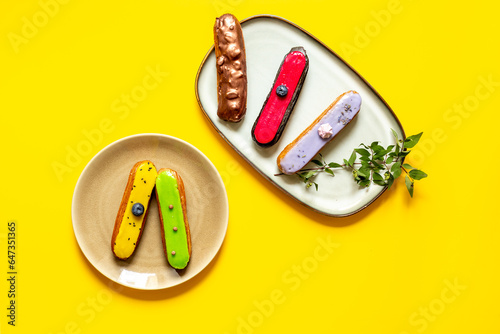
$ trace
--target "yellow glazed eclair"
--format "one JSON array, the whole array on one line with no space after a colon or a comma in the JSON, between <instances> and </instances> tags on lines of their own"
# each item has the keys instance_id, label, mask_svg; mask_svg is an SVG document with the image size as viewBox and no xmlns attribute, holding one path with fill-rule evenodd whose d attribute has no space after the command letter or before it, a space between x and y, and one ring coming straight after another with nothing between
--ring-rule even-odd
<instances>
[{"instance_id":1,"label":"yellow glazed eclair","mask_svg":"<svg viewBox=\"0 0 500 334\"><path fill-rule=\"evenodd\" d=\"M152 194L155 184L157 173L155 165L151 161L145 160L136 163L131 170L129 176L115 222L111 243L112 251L117 258L124 260L128 259L134 252L140 240L143 231Z\"/></svg>"}]
</instances>

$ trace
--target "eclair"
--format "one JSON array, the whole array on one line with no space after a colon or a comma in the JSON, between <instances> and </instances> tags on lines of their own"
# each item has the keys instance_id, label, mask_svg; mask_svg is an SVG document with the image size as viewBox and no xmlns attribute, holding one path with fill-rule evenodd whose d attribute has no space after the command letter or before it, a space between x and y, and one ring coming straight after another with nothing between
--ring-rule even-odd
<instances>
[{"instance_id":1,"label":"eclair","mask_svg":"<svg viewBox=\"0 0 500 334\"><path fill-rule=\"evenodd\" d=\"M231 122L240 122L246 113L247 95L247 82L246 59L245 48L242 30L239 21L231 14L225 14L216 19L214 27L214 44L216 60L217 74L217 93L218 103L217 116L223 120Z\"/></svg>"},{"instance_id":2,"label":"eclair","mask_svg":"<svg viewBox=\"0 0 500 334\"><path fill-rule=\"evenodd\" d=\"M278 167L283 174L293 174L299 171L329 142L358 114L361 106L361 96L356 92L352 90L341 95L321 114L292 142L284 148L277 158Z\"/></svg>"},{"instance_id":3,"label":"eclair","mask_svg":"<svg viewBox=\"0 0 500 334\"><path fill-rule=\"evenodd\" d=\"M188 265L191 255L191 244L190 231L187 216L185 190L183 180L177 172L168 168L163 168L158 171L156 179L156 196L160 216L163 246L165 255L170 265L176 269L183 269Z\"/></svg>"},{"instance_id":4,"label":"eclair","mask_svg":"<svg viewBox=\"0 0 500 334\"><path fill-rule=\"evenodd\" d=\"M129 176L121 202L115 222L111 243L112 251L117 258L124 260L128 259L135 251L139 243L145 224L150 201L157 174L154 164L151 161L145 160L136 163L131 170Z\"/></svg>"},{"instance_id":5,"label":"eclair","mask_svg":"<svg viewBox=\"0 0 500 334\"><path fill-rule=\"evenodd\" d=\"M294 47L290 51L284 58L276 75L272 88L265 101L259 115L254 124L251 132L253 140L260 146L267 147L274 145L279 140L291 114L298 98L309 67L309 60L303 47Z\"/></svg>"}]
</instances>

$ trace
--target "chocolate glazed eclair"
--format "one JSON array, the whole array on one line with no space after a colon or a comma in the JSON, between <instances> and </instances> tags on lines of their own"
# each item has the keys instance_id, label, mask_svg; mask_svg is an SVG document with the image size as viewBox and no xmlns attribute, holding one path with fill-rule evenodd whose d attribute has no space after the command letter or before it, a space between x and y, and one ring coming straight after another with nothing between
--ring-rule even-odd
<instances>
[{"instance_id":1,"label":"chocolate glazed eclair","mask_svg":"<svg viewBox=\"0 0 500 334\"><path fill-rule=\"evenodd\" d=\"M214 27L214 44L216 57L218 105L217 116L223 120L231 122L240 122L246 113L247 93L247 82L246 59L244 41L241 27L239 21L231 14L225 14L216 19Z\"/></svg>"}]
</instances>

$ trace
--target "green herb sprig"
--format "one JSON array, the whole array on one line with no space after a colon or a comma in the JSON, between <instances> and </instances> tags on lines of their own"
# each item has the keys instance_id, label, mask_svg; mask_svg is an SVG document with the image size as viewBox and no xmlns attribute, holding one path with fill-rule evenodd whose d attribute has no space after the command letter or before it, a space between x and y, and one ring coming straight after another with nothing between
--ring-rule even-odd
<instances>
[{"instance_id":1,"label":"green herb sprig","mask_svg":"<svg viewBox=\"0 0 500 334\"><path fill-rule=\"evenodd\" d=\"M334 169L340 168L352 171L354 181L361 187L367 187L374 183L380 186L386 186L390 188L396 179L404 173L405 175L405 184L411 197L413 197L414 187L415 181L425 178L427 174L405 162L404 164L404 158L410 153L410 149L414 147L419 141L423 133L410 136L405 139L399 139L397 133L391 128L392 133L396 140L396 144L384 147L377 141L373 142L369 145L361 143L359 148L354 149L349 159L343 159L343 163L331 162L326 162L320 152L318 159L313 159L311 162L318 166L300 170L295 174L306 184L306 188L313 186L318 190L319 185L312 180L318 173L323 172L335 177ZM275 175L285 175L282 173Z\"/></svg>"}]
</instances>

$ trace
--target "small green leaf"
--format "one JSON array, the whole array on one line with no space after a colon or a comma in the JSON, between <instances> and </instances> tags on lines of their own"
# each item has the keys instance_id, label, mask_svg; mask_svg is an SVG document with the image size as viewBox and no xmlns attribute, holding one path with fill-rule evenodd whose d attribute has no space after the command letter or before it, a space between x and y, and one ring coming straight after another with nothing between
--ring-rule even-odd
<instances>
[{"instance_id":1,"label":"small green leaf","mask_svg":"<svg viewBox=\"0 0 500 334\"><path fill-rule=\"evenodd\" d=\"M427 177L427 174L422 171L417 169L414 169L409 172L409 176L415 180L419 180L424 178Z\"/></svg>"},{"instance_id":2,"label":"small green leaf","mask_svg":"<svg viewBox=\"0 0 500 334\"><path fill-rule=\"evenodd\" d=\"M400 176L402 171L401 168L401 164L400 162L396 162L396 163L392 165L391 170L392 175L394 179L396 179Z\"/></svg>"},{"instance_id":3,"label":"small green leaf","mask_svg":"<svg viewBox=\"0 0 500 334\"><path fill-rule=\"evenodd\" d=\"M309 179L318 173L318 171L317 170L314 170L305 172L301 173L296 174L302 179L304 183L308 183Z\"/></svg>"},{"instance_id":4,"label":"small green leaf","mask_svg":"<svg viewBox=\"0 0 500 334\"><path fill-rule=\"evenodd\" d=\"M325 170L324 168L325 172L333 176L334 176L334 172L329 168L325 168Z\"/></svg>"},{"instance_id":5,"label":"small green leaf","mask_svg":"<svg viewBox=\"0 0 500 334\"><path fill-rule=\"evenodd\" d=\"M387 160L386 159L386 164L391 164L393 162L394 158L394 156L389 156Z\"/></svg>"},{"instance_id":6,"label":"small green leaf","mask_svg":"<svg viewBox=\"0 0 500 334\"><path fill-rule=\"evenodd\" d=\"M361 166L365 168L370 168L372 167L371 164L370 160L361 160Z\"/></svg>"},{"instance_id":7,"label":"small green leaf","mask_svg":"<svg viewBox=\"0 0 500 334\"><path fill-rule=\"evenodd\" d=\"M377 143L379 142L374 142L373 144L372 142L371 148L375 154L380 153L378 152L384 151L384 147L382 147L382 146Z\"/></svg>"},{"instance_id":8,"label":"small green leaf","mask_svg":"<svg viewBox=\"0 0 500 334\"><path fill-rule=\"evenodd\" d=\"M345 159L343 159L344 165L346 166L350 166L349 162Z\"/></svg>"},{"instance_id":9,"label":"small green leaf","mask_svg":"<svg viewBox=\"0 0 500 334\"><path fill-rule=\"evenodd\" d=\"M313 163L319 166L323 166L323 163L321 161L317 160L312 160Z\"/></svg>"},{"instance_id":10,"label":"small green leaf","mask_svg":"<svg viewBox=\"0 0 500 334\"><path fill-rule=\"evenodd\" d=\"M370 156L370 151L369 153L366 149L360 148L353 150L362 156L368 156L366 157Z\"/></svg>"},{"instance_id":11,"label":"small green leaf","mask_svg":"<svg viewBox=\"0 0 500 334\"><path fill-rule=\"evenodd\" d=\"M391 128L392 133L396 140L397 142L398 140L398 135L395 130Z\"/></svg>"},{"instance_id":12,"label":"small green leaf","mask_svg":"<svg viewBox=\"0 0 500 334\"><path fill-rule=\"evenodd\" d=\"M404 148L413 148L418 142L423 133L422 131L421 133L407 137L404 141Z\"/></svg>"},{"instance_id":13,"label":"small green leaf","mask_svg":"<svg viewBox=\"0 0 500 334\"><path fill-rule=\"evenodd\" d=\"M373 173L373 182L378 185L383 186L387 185L384 179L381 175L377 173Z\"/></svg>"},{"instance_id":14,"label":"small green leaf","mask_svg":"<svg viewBox=\"0 0 500 334\"><path fill-rule=\"evenodd\" d=\"M411 197L413 197L414 185L414 184L406 174L405 179L405 183L409 193Z\"/></svg>"},{"instance_id":15,"label":"small green leaf","mask_svg":"<svg viewBox=\"0 0 500 334\"><path fill-rule=\"evenodd\" d=\"M402 171L401 169L397 169L396 171L392 172L393 178L396 179L401 175Z\"/></svg>"},{"instance_id":16,"label":"small green leaf","mask_svg":"<svg viewBox=\"0 0 500 334\"><path fill-rule=\"evenodd\" d=\"M309 179L317 173L317 171L313 170L314 171L309 171L305 173L304 177L307 181Z\"/></svg>"},{"instance_id":17,"label":"small green leaf","mask_svg":"<svg viewBox=\"0 0 500 334\"><path fill-rule=\"evenodd\" d=\"M414 168L409 164L406 163L402 165L404 168L410 170Z\"/></svg>"},{"instance_id":18,"label":"small green leaf","mask_svg":"<svg viewBox=\"0 0 500 334\"><path fill-rule=\"evenodd\" d=\"M404 157L408 155L410 152L411 151L403 151L399 152L398 156L400 157Z\"/></svg>"},{"instance_id":19,"label":"small green leaf","mask_svg":"<svg viewBox=\"0 0 500 334\"><path fill-rule=\"evenodd\" d=\"M315 190L318 191L318 187L319 187L317 183L315 182L313 182L315 187Z\"/></svg>"},{"instance_id":20,"label":"small green leaf","mask_svg":"<svg viewBox=\"0 0 500 334\"><path fill-rule=\"evenodd\" d=\"M384 166L380 164L373 160L372 162L371 160L372 166L373 164L373 169L377 169L380 170L384 168Z\"/></svg>"},{"instance_id":21,"label":"small green leaf","mask_svg":"<svg viewBox=\"0 0 500 334\"><path fill-rule=\"evenodd\" d=\"M371 181L368 179L364 179L366 180L363 180L357 183L362 187L368 187L370 185Z\"/></svg>"},{"instance_id":22,"label":"small green leaf","mask_svg":"<svg viewBox=\"0 0 500 334\"><path fill-rule=\"evenodd\" d=\"M318 154L321 159L321 160L323 164L323 165L327 165L326 164L325 160L322 154L320 153Z\"/></svg>"},{"instance_id":23,"label":"small green leaf","mask_svg":"<svg viewBox=\"0 0 500 334\"><path fill-rule=\"evenodd\" d=\"M392 174L390 174L389 179L388 178L387 183L388 189L390 189L393 184L395 179Z\"/></svg>"},{"instance_id":24,"label":"small green leaf","mask_svg":"<svg viewBox=\"0 0 500 334\"><path fill-rule=\"evenodd\" d=\"M356 153L357 152L353 151L349 159L349 161L348 161L350 166L353 167L354 163L356 159Z\"/></svg>"},{"instance_id":25,"label":"small green leaf","mask_svg":"<svg viewBox=\"0 0 500 334\"><path fill-rule=\"evenodd\" d=\"M401 166L401 162L397 161L399 162L394 163L391 168L391 172L394 173L398 170L400 170Z\"/></svg>"},{"instance_id":26,"label":"small green leaf","mask_svg":"<svg viewBox=\"0 0 500 334\"><path fill-rule=\"evenodd\" d=\"M358 171L358 175L364 178L368 178L369 177L371 172L369 168L365 167L361 167Z\"/></svg>"},{"instance_id":27,"label":"small green leaf","mask_svg":"<svg viewBox=\"0 0 500 334\"><path fill-rule=\"evenodd\" d=\"M329 167L334 168L339 168L343 166L339 164L334 162L332 162L328 164Z\"/></svg>"},{"instance_id":28,"label":"small green leaf","mask_svg":"<svg viewBox=\"0 0 500 334\"><path fill-rule=\"evenodd\" d=\"M373 159L376 160L382 160L385 155L391 151L389 150L383 150L381 151L376 154L375 155Z\"/></svg>"}]
</instances>

